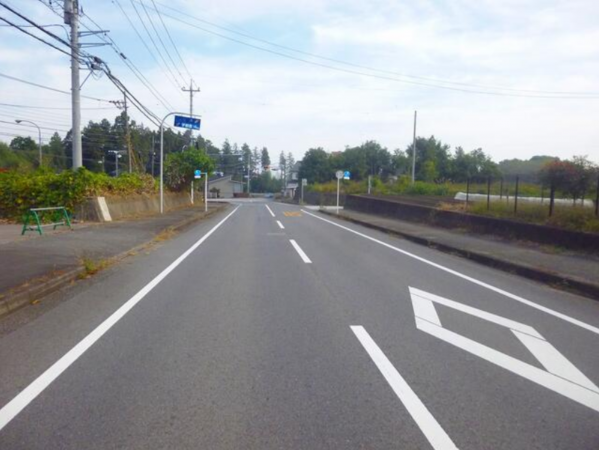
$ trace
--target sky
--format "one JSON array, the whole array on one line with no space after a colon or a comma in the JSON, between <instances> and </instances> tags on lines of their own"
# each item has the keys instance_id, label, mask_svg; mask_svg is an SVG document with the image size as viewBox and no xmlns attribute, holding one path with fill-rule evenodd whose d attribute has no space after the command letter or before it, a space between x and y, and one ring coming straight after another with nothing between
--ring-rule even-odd
<instances>
[{"instance_id":1,"label":"sky","mask_svg":"<svg viewBox=\"0 0 599 450\"><path fill-rule=\"evenodd\" d=\"M417 136L434 136L452 147L462 146L466 151L481 148L496 161L515 158L524 159L541 154L567 158L583 154L599 164L599 3L595 0L411 0L159 0L80 0L84 25L96 30L92 20L105 30L130 63L140 71L160 97L161 101L137 78L110 46L86 47L86 51L103 59L114 73L142 103L160 117L171 111L189 111L189 96L180 87L189 85L190 74L200 91L194 98L194 112L202 116L202 135L219 145L225 140L269 149L273 161L281 151L292 152L297 160L312 146L335 152L374 139L392 151L406 148L412 140L414 111L418 111ZM56 130L62 134L70 128L70 96L17 82L0 76L0 140L9 141L15 134L38 136L32 128L11 123L17 118L34 121L40 126L45 140ZM69 57L10 27L0 25L0 73L66 91L70 89ZM40 0L1 0L40 25L60 25L63 20ZM120 100L121 94L106 77L94 72L84 83L81 94L107 100ZM82 122L106 117L112 120L118 112L111 103L83 99ZM0 6L0 16L22 25L23 21ZM132 118L154 128L140 113L131 108ZM100 37L83 36L85 44L101 43ZM47 29L64 38L66 31L57 26ZM160 52L154 46L143 26L148 30ZM90 73L81 72L82 80Z\"/></svg>"}]
</instances>

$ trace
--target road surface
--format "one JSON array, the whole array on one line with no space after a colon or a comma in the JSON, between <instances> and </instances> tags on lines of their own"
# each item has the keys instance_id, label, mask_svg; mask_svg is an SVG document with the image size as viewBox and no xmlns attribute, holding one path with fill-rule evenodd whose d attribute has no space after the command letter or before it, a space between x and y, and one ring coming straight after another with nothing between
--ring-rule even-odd
<instances>
[{"instance_id":1,"label":"road surface","mask_svg":"<svg viewBox=\"0 0 599 450\"><path fill-rule=\"evenodd\" d=\"M55 305L31 319L31 307L0 323L0 449L454 449L599 449L599 303L562 292L296 206L258 202L242 202L156 248L58 294L60 298L43 302Z\"/></svg>"}]
</instances>

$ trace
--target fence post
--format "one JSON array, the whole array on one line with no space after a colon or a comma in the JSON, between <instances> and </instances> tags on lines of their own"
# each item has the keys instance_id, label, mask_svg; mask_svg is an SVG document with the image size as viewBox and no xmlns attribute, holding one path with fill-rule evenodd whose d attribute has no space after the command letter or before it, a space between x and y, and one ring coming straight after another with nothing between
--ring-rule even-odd
<instances>
[{"instance_id":1,"label":"fence post","mask_svg":"<svg viewBox=\"0 0 599 450\"><path fill-rule=\"evenodd\" d=\"M467 211L468 207L469 199L470 183L470 179L468 176L467 180L466 193L466 206L465 208Z\"/></svg>"},{"instance_id":2,"label":"fence post","mask_svg":"<svg viewBox=\"0 0 599 450\"><path fill-rule=\"evenodd\" d=\"M599 216L599 177L598 175L597 184L597 188L595 204L595 215L598 216Z\"/></svg>"},{"instance_id":3,"label":"fence post","mask_svg":"<svg viewBox=\"0 0 599 450\"><path fill-rule=\"evenodd\" d=\"M490 196L491 180L491 176L487 177L487 211L490 210Z\"/></svg>"},{"instance_id":4,"label":"fence post","mask_svg":"<svg viewBox=\"0 0 599 450\"><path fill-rule=\"evenodd\" d=\"M514 214L517 214L518 199L519 185L519 176L516 176L516 182L514 198Z\"/></svg>"},{"instance_id":5,"label":"fence post","mask_svg":"<svg viewBox=\"0 0 599 450\"><path fill-rule=\"evenodd\" d=\"M503 197L503 177L501 177L500 182L500 201Z\"/></svg>"},{"instance_id":6,"label":"fence post","mask_svg":"<svg viewBox=\"0 0 599 450\"><path fill-rule=\"evenodd\" d=\"M550 218L553 214L554 210L555 187L553 183L550 186L550 197L549 212L549 216Z\"/></svg>"},{"instance_id":7,"label":"fence post","mask_svg":"<svg viewBox=\"0 0 599 450\"><path fill-rule=\"evenodd\" d=\"M544 185L541 185L541 206L544 202Z\"/></svg>"}]
</instances>

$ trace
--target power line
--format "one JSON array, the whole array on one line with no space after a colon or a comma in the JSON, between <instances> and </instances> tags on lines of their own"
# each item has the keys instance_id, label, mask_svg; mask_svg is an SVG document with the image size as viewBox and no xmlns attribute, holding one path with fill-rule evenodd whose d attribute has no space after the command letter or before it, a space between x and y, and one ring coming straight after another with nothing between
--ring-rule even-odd
<instances>
[{"instance_id":1,"label":"power line","mask_svg":"<svg viewBox=\"0 0 599 450\"><path fill-rule=\"evenodd\" d=\"M50 47L55 49L60 52L70 57L70 53L60 48L49 42L48 42L41 38L31 33L17 25L2 17L0 17L0 21L1 20L5 22L10 26L28 35Z\"/></svg>"},{"instance_id":2,"label":"power line","mask_svg":"<svg viewBox=\"0 0 599 450\"><path fill-rule=\"evenodd\" d=\"M11 76L6 74L0 73L0 77L1 77L29 85L59 93L69 95L71 95L71 92L58 89L25 80L20 78ZM90 99L91 100L109 103L109 100L88 96L81 95L82 98Z\"/></svg>"},{"instance_id":3,"label":"power line","mask_svg":"<svg viewBox=\"0 0 599 450\"><path fill-rule=\"evenodd\" d=\"M152 28L157 36L159 41L173 66L183 81L184 85L184 78L179 70L166 46L163 41L152 19L150 14L149 14L145 4L141 0L140 3L143 8L146 15L147 16Z\"/></svg>"},{"instance_id":4,"label":"power line","mask_svg":"<svg viewBox=\"0 0 599 450\"><path fill-rule=\"evenodd\" d=\"M141 35L128 15L125 10L122 6L119 0L114 0L121 10L134 30L138 37L142 42L144 46L150 54L156 63L160 66L162 71L177 90L180 88L177 84L176 78L166 63L165 62L166 68L170 73L171 77L164 71L164 66L159 62L154 53L149 47L145 39ZM132 5L138 18L155 47L157 48L150 33L140 15L133 2ZM164 61L160 52L158 51L161 58Z\"/></svg>"},{"instance_id":5,"label":"power line","mask_svg":"<svg viewBox=\"0 0 599 450\"><path fill-rule=\"evenodd\" d=\"M122 61L132 72L138 79L162 105L166 109L170 111L174 109L172 105L168 101L149 81L136 66L133 61L126 57L114 40L107 34L105 35L99 35L100 39L109 44L113 50ZM98 30L102 29L92 18L87 15L84 15L91 23L95 25ZM81 23L88 31L92 31L92 29L82 22Z\"/></svg>"},{"instance_id":6,"label":"power line","mask_svg":"<svg viewBox=\"0 0 599 450\"><path fill-rule=\"evenodd\" d=\"M469 89L442 85L426 82L415 81L398 78L399 75L392 76L378 75L334 66L309 60L252 44L197 25L180 18L162 12L163 15L176 21L205 32L239 44L268 53L314 66L324 68L335 71L356 75L420 86L466 93L511 97L537 98L558 99L594 99L599 98L599 93L567 93L551 92L552 95L540 95L526 94L524 90L518 90L522 94L514 93L486 91L477 89ZM192 17L196 20L202 20L186 14L186 17ZM175 8L166 7L169 9L178 12ZM377 69L373 69L367 68L367 70L378 71Z\"/></svg>"},{"instance_id":7,"label":"power line","mask_svg":"<svg viewBox=\"0 0 599 450\"><path fill-rule=\"evenodd\" d=\"M4 103L0 103L0 106L31 109L50 110L70 110L72 107L50 107L42 106L28 105L24 105ZM82 107L81 110L113 110L117 107L113 106L111 107Z\"/></svg>"},{"instance_id":8,"label":"power line","mask_svg":"<svg viewBox=\"0 0 599 450\"><path fill-rule=\"evenodd\" d=\"M153 5L156 12L159 18L174 49L185 70L190 78L193 79L193 77L181 55L164 21L160 12L156 6L156 4L154 0L152 0Z\"/></svg>"}]
</instances>

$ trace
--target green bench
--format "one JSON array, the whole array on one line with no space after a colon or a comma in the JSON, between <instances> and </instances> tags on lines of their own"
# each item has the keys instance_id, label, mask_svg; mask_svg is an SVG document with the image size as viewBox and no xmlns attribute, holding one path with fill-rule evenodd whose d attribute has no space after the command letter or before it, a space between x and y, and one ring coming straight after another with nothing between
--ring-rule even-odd
<instances>
[{"instance_id":1,"label":"green bench","mask_svg":"<svg viewBox=\"0 0 599 450\"><path fill-rule=\"evenodd\" d=\"M42 228L52 226L54 231L58 226L67 226L72 229L71 223L68 212L65 207L48 207L44 208L31 208L25 217L21 234L23 235L28 231L37 231L41 236L43 233ZM42 221L45 215L51 212L53 221L49 223L43 223Z\"/></svg>"}]
</instances>

